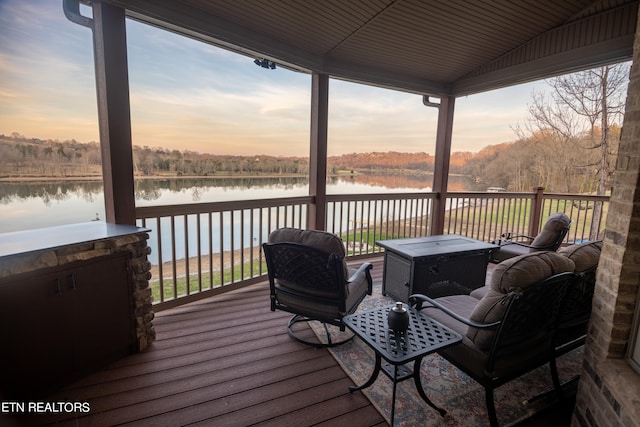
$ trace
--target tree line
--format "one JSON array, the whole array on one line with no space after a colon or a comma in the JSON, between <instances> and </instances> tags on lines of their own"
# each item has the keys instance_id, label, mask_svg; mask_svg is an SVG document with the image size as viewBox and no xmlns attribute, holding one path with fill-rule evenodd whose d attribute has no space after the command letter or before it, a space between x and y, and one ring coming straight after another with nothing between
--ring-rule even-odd
<instances>
[{"instance_id":1,"label":"tree line","mask_svg":"<svg viewBox=\"0 0 640 427\"><path fill-rule=\"evenodd\" d=\"M479 183L516 192L530 191L535 187L542 186L548 192L571 193L598 193L600 170L600 153L590 145L591 137L586 135L575 139L566 144L559 145L553 133L541 131L528 137L520 139L514 142L488 146L471 156L462 169ZM605 191L611 187L613 177L612 172L616 156L621 128L615 124L609 128L609 165L605 172L607 177L604 185ZM594 129L596 137L601 133L601 129Z\"/></svg>"},{"instance_id":2,"label":"tree line","mask_svg":"<svg viewBox=\"0 0 640 427\"><path fill-rule=\"evenodd\" d=\"M584 148L586 141L577 141L571 149L560 147L550 133L540 132L529 137L512 142L487 146L478 152L455 152L451 154L450 173L472 177L481 189L500 187L510 191L528 191L537 186L543 186L550 192L592 192L597 184L596 177L598 154L596 150ZM134 172L139 176L255 176L308 175L309 168L308 157L281 157L264 155L246 156L205 154L187 150L167 149L134 146L133 150ZM0 135L0 177L84 177L101 175L101 159L99 142L82 143L75 140L43 140L14 133L10 135ZM329 175L357 173L425 175L433 172L435 157L427 153L390 152L353 153L329 157L328 162ZM620 128L615 126L609 130L609 137L619 137Z\"/></svg>"},{"instance_id":3,"label":"tree line","mask_svg":"<svg viewBox=\"0 0 640 427\"><path fill-rule=\"evenodd\" d=\"M133 159L134 173L138 176L215 176L241 175L246 176L273 175L308 175L308 159L301 157L280 157L264 155L246 156L205 154L187 150L182 151L175 149L156 148L133 146ZM10 135L0 135L0 177L84 177L94 175L101 176L101 154L99 142L82 143L75 140L66 140L30 138L15 132Z\"/></svg>"}]
</instances>

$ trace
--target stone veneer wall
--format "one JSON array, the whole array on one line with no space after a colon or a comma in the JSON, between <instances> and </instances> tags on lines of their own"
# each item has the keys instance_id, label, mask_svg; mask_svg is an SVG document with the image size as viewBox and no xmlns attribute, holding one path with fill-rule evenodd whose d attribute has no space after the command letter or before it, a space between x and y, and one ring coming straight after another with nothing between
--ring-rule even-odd
<instances>
[{"instance_id":1,"label":"stone veneer wall","mask_svg":"<svg viewBox=\"0 0 640 427\"><path fill-rule=\"evenodd\" d=\"M152 309L152 296L149 284L151 265L147 258L152 248L147 246L148 234L142 232L86 243L70 245L50 250L29 253L12 256L9 262L0 263L0 277L4 277L38 270L43 268L61 266L73 262L86 260L116 253L127 252L131 253L130 266L130 271L132 275L132 301L134 310L136 333L136 351L144 351L155 339L155 332L152 321L154 317L154 313Z\"/></svg>"},{"instance_id":2,"label":"stone veneer wall","mask_svg":"<svg viewBox=\"0 0 640 427\"><path fill-rule=\"evenodd\" d=\"M593 310L585 350L585 356L573 418L571 426L607 427L640 425L640 376L625 360L626 350L630 343L634 313L637 304L640 285L640 32L637 28L634 44L634 64L628 89L624 127L620 144L615 178L606 225L604 243L597 274L597 285L593 302Z\"/></svg>"}]
</instances>

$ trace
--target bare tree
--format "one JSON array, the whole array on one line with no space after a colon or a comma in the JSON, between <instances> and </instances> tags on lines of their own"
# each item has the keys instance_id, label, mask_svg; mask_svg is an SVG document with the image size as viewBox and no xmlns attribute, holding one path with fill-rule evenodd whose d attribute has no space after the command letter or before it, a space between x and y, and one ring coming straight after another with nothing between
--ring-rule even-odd
<instances>
[{"instance_id":1,"label":"bare tree","mask_svg":"<svg viewBox=\"0 0 640 427\"><path fill-rule=\"evenodd\" d=\"M604 195L610 190L617 152L619 132L613 135L611 131L612 127L620 124L623 118L626 92L630 67L630 63L620 63L557 77L546 81L551 88L550 100L540 93L533 93L533 101L529 108L530 119L529 130L546 130L554 134L558 144L557 151L563 155L572 168L592 168L597 179L596 195ZM595 203L590 238L595 240L598 236L598 226L602 213L602 203Z\"/></svg>"}]
</instances>

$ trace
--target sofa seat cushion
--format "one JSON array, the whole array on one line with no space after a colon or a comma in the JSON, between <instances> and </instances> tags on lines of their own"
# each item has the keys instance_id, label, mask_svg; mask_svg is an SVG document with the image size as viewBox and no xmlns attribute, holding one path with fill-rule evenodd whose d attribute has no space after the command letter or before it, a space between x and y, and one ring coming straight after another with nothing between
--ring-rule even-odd
<instances>
[{"instance_id":1,"label":"sofa seat cushion","mask_svg":"<svg viewBox=\"0 0 640 427\"><path fill-rule=\"evenodd\" d=\"M449 296L437 298L437 302L456 313L465 318L469 318L473 310L477 304L478 300L468 295L453 295ZM428 316L449 327L463 336L466 334L467 325L456 320L439 309L425 304L422 312Z\"/></svg>"},{"instance_id":2,"label":"sofa seat cushion","mask_svg":"<svg viewBox=\"0 0 640 427\"><path fill-rule=\"evenodd\" d=\"M463 367L466 372L480 378L484 378L488 352L480 348L466 335L467 325L454 319L440 310L425 304L422 312L433 319L447 326L462 335L462 342L458 344L440 351L441 355L459 367ZM519 371L524 368L523 361L534 366L543 361L546 355L541 350L539 360L534 357L529 348L520 356L516 354L510 354L497 360L501 363L497 363L492 375L499 376L505 375L515 371ZM466 295L455 295L436 299L439 303L465 318L469 318L478 302L476 298Z\"/></svg>"},{"instance_id":3,"label":"sofa seat cushion","mask_svg":"<svg viewBox=\"0 0 640 427\"><path fill-rule=\"evenodd\" d=\"M479 288L473 290L469 295L479 300L483 298L489 290L489 287L490 286L486 285Z\"/></svg>"},{"instance_id":4,"label":"sofa seat cushion","mask_svg":"<svg viewBox=\"0 0 640 427\"><path fill-rule=\"evenodd\" d=\"M479 349L473 341L466 336L467 325L456 320L439 309L425 304L422 313L452 329L461 335L463 340L462 342L450 348L451 353L455 355L455 359L466 366L468 365L470 370L481 372L484 370L484 365L486 358L486 353ZM478 300L468 295L454 295L437 298L437 302L465 318L469 318L478 301ZM444 352L438 351L442 354Z\"/></svg>"},{"instance_id":5,"label":"sofa seat cushion","mask_svg":"<svg viewBox=\"0 0 640 427\"><path fill-rule=\"evenodd\" d=\"M482 323L491 323L500 320L504 314L509 293L526 288L556 274L566 272L573 272L575 267L573 261L566 257L555 252L543 251L518 256L502 262L495 267L485 294L479 301L471 296L477 303L468 319ZM489 350L494 334L494 330L481 330L470 326L465 333L481 350Z\"/></svg>"},{"instance_id":6,"label":"sofa seat cushion","mask_svg":"<svg viewBox=\"0 0 640 427\"><path fill-rule=\"evenodd\" d=\"M492 258L493 262L499 263L514 257L532 252L532 250L528 246L520 245L516 243L505 241L503 241L499 249L492 254Z\"/></svg>"},{"instance_id":7,"label":"sofa seat cushion","mask_svg":"<svg viewBox=\"0 0 640 427\"><path fill-rule=\"evenodd\" d=\"M480 379L486 379L488 376L494 378L507 377L517 372L524 374L532 369L545 363L548 361L548 350L546 345L540 345L534 348L528 347L518 352L516 351L507 355L499 355L494 358L494 363L491 372L487 372L487 367L489 355L489 351L481 349L471 340L467 337L463 335L463 340L460 344L449 347L439 351L438 353L470 375Z\"/></svg>"}]
</instances>

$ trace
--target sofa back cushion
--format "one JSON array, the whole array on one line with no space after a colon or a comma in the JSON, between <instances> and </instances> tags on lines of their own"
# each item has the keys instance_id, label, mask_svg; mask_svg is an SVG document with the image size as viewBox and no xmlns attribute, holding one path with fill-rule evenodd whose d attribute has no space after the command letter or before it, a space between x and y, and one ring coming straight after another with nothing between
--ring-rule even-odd
<instances>
[{"instance_id":1,"label":"sofa back cushion","mask_svg":"<svg viewBox=\"0 0 640 427\"><path fill-rule=\"evenodd\" d=\"M524 289L558 273L573 272L575 267L574 262L566 256L550 251L540 251L514 257L499 263L493 271L489 284L489 289L475 307L470 316L470 320L483 323L490 323L500 320L504 314L509 293L518 289ZM466 334L479 348L486 351L490 348L494 335L494 330L482 330L473 327L469 327Z\"/></svg>"},{"instance_id":2,"label":"sofa back cushion","mask_svg":"<svg viewBox=\"0 0 640 427\"><path fill-rule=\"evenodd\" d=\"M548 247L556 241L562 232L562 230L569 226L571 222L570 218L565 213L558 212L549 216L542 229L532 242L532 246L544 247Z\"/></svg>"},{"instance_id":3,"label":"sofa back cushion","mask_svg":"<svg viewBox=\"0 0 640 427\"><path fill-rule=\"evenodd\" d=\"M602 247L602 241L595 241L572 245L558 249L558 253L563 255L572 260L575 265L575 273L582 273L596 268L598 264Z\"/></svg>"},{"instance_id":4,"label":"sofa back cushion","mask_svg":"<svg viewBox=\"0 0 640 427\"><path fill-rule=\"evenodd\" d=\"M602 247L602 241L595 241L572 245L560 249L558 253L565 256L570 259L575 263L575 273L583 273L580 281L569 289L563 310L560 317L561 330L559 332L557 337L559 342L567 342L585 335L588 321L591 315L592 307L592 301L595 289L596 281L596 270L599 260Z\"/></svg>"}]
</instances>

